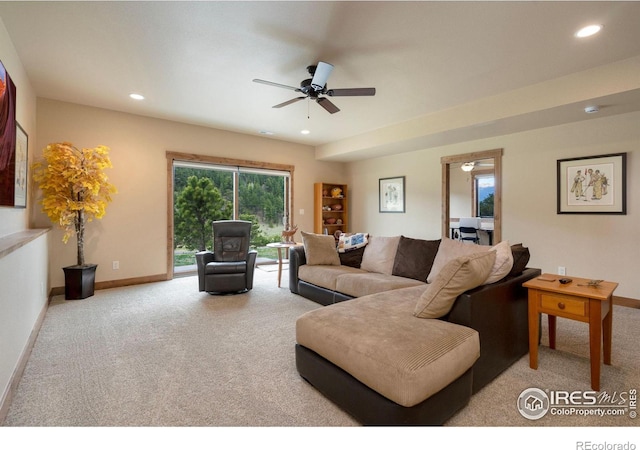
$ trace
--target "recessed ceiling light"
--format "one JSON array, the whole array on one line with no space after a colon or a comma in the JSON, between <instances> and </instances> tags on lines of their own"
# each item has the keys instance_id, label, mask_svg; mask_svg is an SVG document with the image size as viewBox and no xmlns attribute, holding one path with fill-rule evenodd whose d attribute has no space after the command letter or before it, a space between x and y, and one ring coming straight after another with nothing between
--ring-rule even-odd
<instances>
[{"instance_id":1,"label":"recessed ceiling light","mask_svg":"<svg viewBox=\"0 0 640 450\"><path fill-rule=\"evenodd\" d=\"M599 32L603 27L602 25L594 24L595 25L590 25L582 28L577 32L575 34L576 37L581 38L588 37L593 35Z\"/></svg>"},{"instance_id":2,"label":"recessed ceiling light","mask_svg":"<svg viewBox=\"0 0 640 450\"><path fill-rule=\"evenodd\" d=\"M274 135L274 132L265 130L261 130L260 133L260 134L267 135Z\"/></svg>"},{"instance_id":3,"label":"recessed ceiling light","mask_svg":"<svg viewBox=\"0 0 640 450\"><path fill-rule=\"evenodd\" d=\"M310 131L305 129L306 130L301 130L301 134L307 135L310 134Z\"/></svg>"},{"instance_id":4,"label":"recessed ceiling light","mask_svg":"<svg viewBox=\"0 0 640 450\"><path fill-rule=\"evenodd\" d=\"M135 93L132 93L128 96L132 99L137 100L144 100L145 97L143 95Z\"/></svg>"},{"instance_id":5,"label":"recessed ceiling light","mask_svg":"<svg viewBox=\"0 0 640 450\"><path fill-rule=\"evenodd\" d=\"M596 105L592 105L594 106L588 106L584 108L585 113L591 114L599 112L599 107Z\"/></svg>"}]
</instances>

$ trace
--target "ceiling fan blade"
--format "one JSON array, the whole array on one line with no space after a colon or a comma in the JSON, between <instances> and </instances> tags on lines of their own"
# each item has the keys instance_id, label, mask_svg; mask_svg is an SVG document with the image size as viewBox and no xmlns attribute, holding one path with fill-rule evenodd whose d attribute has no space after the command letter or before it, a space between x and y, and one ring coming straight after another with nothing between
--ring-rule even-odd
<instances>
[{"instance_id":1,"label":"ceiling fan blade","mask_svg":"<svg viewBox=\"0 0 640 450\"><path fill-rule=\"evenodd\" d=\"M272 82L259 79L253 79L253 82L272 86L277 87L283 88L296 91L300 91L300 89L295 87L290 86Z\"/></svg>"},{"instance_id":2,"label":"ceiling fan blade","mask_svg":"<svg viewBox=\"0 0 640 450\"><path fill-rule=\"evenodd\" d=\"M273 108L280 108L288 105L299 101L304 99L307 97L298 97L282 103L281 103L272 107Z\"/></svg>"},{"instance_id":3,"label":"ceiling fan blade","mask_svg":"<svg viewBox=\"0 0 640 450\"><path fill-rule=\"evenodd\" d=\"M332 96L374 96L376 92L376 88L348 88L344 89L331 89L326 92L326 95Z\"/></svg>"},{"instance_id":4,"label":"ceiling fan blade","mask_svg":"<svg viewBox=\"0 0 640 450\"><path fill-rule=\"evenodd\" d=\"M326 98L319 98L315 101L327 111L332 114L336 113L340 111L341 110L330 101Z\"/></svg>"},{"instance_id":5,"label":"ceiling fan blade","mask_svg":"<svg viewBox=\"0 0 640 450\"><path fill-rule=\"evenodd\" d=\"M320 91L324 88L331 73L334 67L333 65L320 61L316 67L311 84L312 88L316 91Z\"/></svg>"}]
</instances>

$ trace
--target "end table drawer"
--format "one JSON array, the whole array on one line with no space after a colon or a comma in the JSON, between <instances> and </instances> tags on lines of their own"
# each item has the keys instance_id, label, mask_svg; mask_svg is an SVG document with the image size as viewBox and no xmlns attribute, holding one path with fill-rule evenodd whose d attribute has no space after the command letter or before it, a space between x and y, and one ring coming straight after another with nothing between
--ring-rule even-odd
<instances>
[{"instance_id":1,"label":"end table drawer","mask_svg":"<svg viewBox=\"0 0 640 450\"><path fill-rule=\"evenodd\" d=\"M577 316L588 317L588 300L584 300L574 297L565 296L560 294L556 294L543 292L540 298L541 303L540 304L541 308L552 313L555 312L559 315L568 314Z\"/></svg>"}]
</instances>

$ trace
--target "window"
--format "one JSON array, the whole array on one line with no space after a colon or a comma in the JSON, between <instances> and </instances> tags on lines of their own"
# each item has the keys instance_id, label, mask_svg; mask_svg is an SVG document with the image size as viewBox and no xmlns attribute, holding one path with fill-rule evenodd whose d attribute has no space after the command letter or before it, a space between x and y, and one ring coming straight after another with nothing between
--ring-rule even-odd
<instances>
[{"instance_id":1,"label":"window","mask_svg":"<svg viewBox=\"0 0 640 450\"><path fill-rule=\"evenodd\" d=\"M475 217L494 218L494 212L495 182L493 171L489 171L488 173L475 173L473 177L472 190L473 188L473 216Z\"/></svg>"}]
</instances>

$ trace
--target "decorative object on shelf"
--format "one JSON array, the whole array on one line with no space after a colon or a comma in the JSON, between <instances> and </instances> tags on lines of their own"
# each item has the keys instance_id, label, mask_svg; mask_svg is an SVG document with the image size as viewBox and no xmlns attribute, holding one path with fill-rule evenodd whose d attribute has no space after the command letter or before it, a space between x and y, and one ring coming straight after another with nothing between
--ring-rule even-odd
<instances>
[{"instance_id":1,"label":"decorative object on shelf","mask_svg":"<svg viewBox=\"0 0 640 450\"><path fill-rule=\"evenodd\" d=\"M593 280L588 280L588 283L578 284L578 286L599 287L604 280L595 280L591 279Z\"/></svg>"},{"instance_id":2,"label":"decorative object on shelf","mask_svg":"<svg viewBox=\"0 0 640 450\"><path fill-rule=\"evenodd\" d=\"M335 187L331 189L331 197L334 198L342 198L343 196L342 192L343 192L341 188L337 187Z\"/></svg>"},{"instance_id":3,"label":"decorative object on shelf","mask_svg":"<svg viewBox=\"0 0 640 450\"><path fill-rule=\"evenodd\" d=\"M558 160L557 165L557 214L626 214L626 153L620 153Z\"/></svg>"},{"instance_id":4,"label":"decorative object on shelf","mask_svg":"<svg viewBox=\"0 0 640 450\"><path fill-rule=\"evenodd\" d=\"M329 195L329 191L326 189L325 188L322 192L322 196L324 197L328 197Z\"/></svg>"},{"instance_id":5,"label":"decorative object on shelf","mask_svg":"<svg viewBox=\"0 0 640 450\"><path fill-rule=\"evenodd\" d=\"M343 208L341 204L334 204L330 206L330 210L337 211L341 211L342 209Z\"/></svg>"},{"instance_id":6,"label":"decorative object on shelf","mask_svg":"<svg viewBox=\"0 0 640 450\"><path fill-rule=\"evenodd\" d=\"M292 227L287 223L284 230L283 230L281 234L282 238L281 241L284 243L295 243L295 239L293 238L295 234L298 230L298 226L296 224Z\"/></svg>"},{"instance_id":7,"label":"decorative object on shelf","mask_svg":"<svg viewBox=\"0 0 640 450\"><path fill-rule=\"evenodd\" d=\"M337 219L333 217L329 217L325 219L325 223L331 225L336 224Z\"/></svg>"},{"instance_id":8,"label":"decorative object on shelf","mask_svg":"<svg viewBox=\"0 0 640 450\"><path fill-rule=\"evenodd\" d=\"M405 176L398 177L384 178L379 179L379 212L400 213L405 213Z\"/></svg>"},{"instance_id":9,"label":"decorative object on shelf","mask_svg":"<svg viewBox=\"0 0 640 450\"><path fill-rule=\"evenodd\" d=\"M84 248L86 224L94 219L101 219L105 214L107 204L112 200L111 195L117 192L115 187L109 182L104 169L113 167L108 155L109 148L105 146L79 149L67 142L50 144L43 150L43 159L33 164L34 179L43 193L41 203L44 211L52 222L64 230L63 242L67 243L69 238L75 234L77 241L77 265L63 268L65 272L65 299L82 299L93 296L96 264L85 264Z\"/></svg>"},{"instance_id":10,"label":"decorative object on shelf","mask_svg":"<svg viewBox=\"0 0 640 450\"><path fill-rule=\"evenodd\" d=\"M340 218L339 217L336 221L337 226L338 225L342 225L343 224L343 220Z\"/></svg>"}]
</instances>

